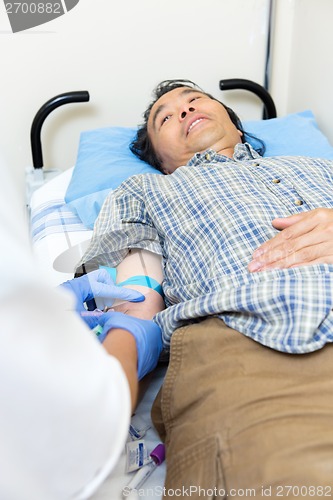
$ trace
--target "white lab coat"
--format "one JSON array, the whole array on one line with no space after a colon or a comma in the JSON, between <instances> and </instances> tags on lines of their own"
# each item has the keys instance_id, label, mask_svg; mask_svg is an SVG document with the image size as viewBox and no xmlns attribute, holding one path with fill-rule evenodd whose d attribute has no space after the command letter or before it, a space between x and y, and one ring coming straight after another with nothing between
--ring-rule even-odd
<instances>
[{"instance_id":1,"label":"white lab coat","mask_svg":"<svg viewBox=\"0 0 333 500\"><path fill-rule=\"evenodd\" d=\"M68 292L55 290L47 286L38 272L30 251L23 204L19 204L9 170L0 162L1 179L0 196L0 226L1 230L0 257L0 500L62 500L78 498L88 498L108 475L116 463L125 443L130 419L130 394L127 380L120 364L116 359L108 355L79 317L72 311L74 300Z\"/></svg>"}]
</instances>

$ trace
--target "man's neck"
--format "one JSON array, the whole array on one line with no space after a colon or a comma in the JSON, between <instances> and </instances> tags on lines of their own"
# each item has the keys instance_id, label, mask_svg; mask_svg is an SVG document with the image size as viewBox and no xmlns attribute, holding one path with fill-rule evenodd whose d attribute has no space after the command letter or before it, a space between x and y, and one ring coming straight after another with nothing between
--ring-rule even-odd
<instances>
[{"instance_id":1,"label":"man's neck","mask_svg":"<svg viewBox=\"0 0 333 500\"><path fill-rule=\"evenodd\" d=\"M216 152L218 153L218 154L226 156L230 158L233 158L234 150L234 148L232 147L228 148L226 148Z\"/></svg>"}]
</instances>

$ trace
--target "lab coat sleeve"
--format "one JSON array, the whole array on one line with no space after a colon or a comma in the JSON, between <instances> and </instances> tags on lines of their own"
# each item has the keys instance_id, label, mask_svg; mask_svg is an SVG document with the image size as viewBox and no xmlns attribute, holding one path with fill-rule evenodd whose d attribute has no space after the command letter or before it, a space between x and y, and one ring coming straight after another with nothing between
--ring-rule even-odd
<instances>
[{"instance_id":1,"label":"lab coat sleeve","mask_svg":"<svg viewBox=\"0 0 333 500\"><path fill-rule=\"evenodd\" d=\"M20 201L11 172L0 160L2 176L0 203L1 242L0 251L0 499L13 500L35 499L60 500L88 498L111 471L118 459L125 443L129 424L131 408L129 387L120 363L106 352L82 320L74 313L74 297L67 292L53 289L47 285L45 277L41 275L32 257L24 208L23 195Z\"/></svg>"},{"instance_id":2,"label":"lab coat sleeve","mask_svg":"<svg viewBox=\"0 0 333 500\"><path fill-rule=\"evenodd\" d=\"M1 403L0 420L0 498L16 499L30 498L61 499L88 498L112 470L122 452L127 434L131 409L128 383L120 364L117 360L107 354L84 323L70 310L73 306L73 298L66 296L65 292L55 292L36 285L16 292L0 302L1 327L0 346L0 399Z\"/></svg>"}]
</instances>

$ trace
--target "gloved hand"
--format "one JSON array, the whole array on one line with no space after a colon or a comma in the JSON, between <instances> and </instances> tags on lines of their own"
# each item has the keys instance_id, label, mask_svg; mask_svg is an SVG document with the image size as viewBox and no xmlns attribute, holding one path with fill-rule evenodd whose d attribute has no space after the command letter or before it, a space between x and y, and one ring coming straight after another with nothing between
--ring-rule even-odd
<instances>
[{"instance_id":1,"label":"gloved hand","mask_svg":"<svg viewBox=\"0 0 333 500\"><path fill-rule=\"evenodd\" d=\"M115 285L109 273L104 269L99 269L82 276L65 282L61 286L70 290L75 294L77 301L76 310L81 316L91 329L98 325L99 316L88 315L84 305L85 302L97 297L102 297L106 299L122 299L134 302L140 302L145 300L145 296L137 291Z\"/></svg>"},{"instance_id":2,"label":"gloved hand","mask_svg":"<svg viewBox=\"0 0 333 500\"><path fill-rule=\"evenodd\" d=\"M108 312L100 316L99 323L103 328L102 333L98 337L101 342L105 339L109 331L114 328L120 328L128 331L134 336L136 344L138 356L138 379L141 380L144 376L155 368L162 350L162 336L160 327L153 321L139 319L135 317L118 312Z\"/></svg>"}]
</instances>

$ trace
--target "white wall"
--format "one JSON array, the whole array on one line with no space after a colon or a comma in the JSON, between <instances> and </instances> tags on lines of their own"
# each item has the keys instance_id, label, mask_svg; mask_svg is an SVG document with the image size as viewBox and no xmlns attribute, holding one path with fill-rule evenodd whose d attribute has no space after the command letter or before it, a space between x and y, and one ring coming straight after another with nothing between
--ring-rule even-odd
<instances>
[{"instance_id":1,"label":"white wall","mask_svg":"<svg viewBox=\"0 0 333 500\"><path fill-rule=\"evenodd\" d=\"M153 86L164 78L190 78L216 96L225 97L219 90L218 83L221 78L244 77L263 83L269 0L170 0L163 2L152 0L80 0L79 4L67 14L47 24L12 35L3 2L0 3L0 42L1 64L0 93L0 147L12 169L19 175L26 165L31 165L30 141L30 126L36 110L51 97L69 90L88 90L91 95L90 103L70 105L56 110L43 126L44 162L47 167L67 168L75 162L80 130L112 125L131 126L140 123L142 113L149 101ZM227 102L235 107L242 118L260 118L256 97L248 100L232 93Z\"/></svg>"},{"instance_id":2,"label":"white wall","mask_svg":"<svg viewBox=\"0 0 333 500\"><path fill-rule=\"evenodd\" d=\"M282 115L307 109L311 109L314 113L321 129L327 136L333 145L333 97L332 93L333 81L333 68L332 59L333 35L332 23L333 19L333 0L275 0L275 26L273 39L271 92L277 106L278 114Z\"/></svg>"}]
</instances>

